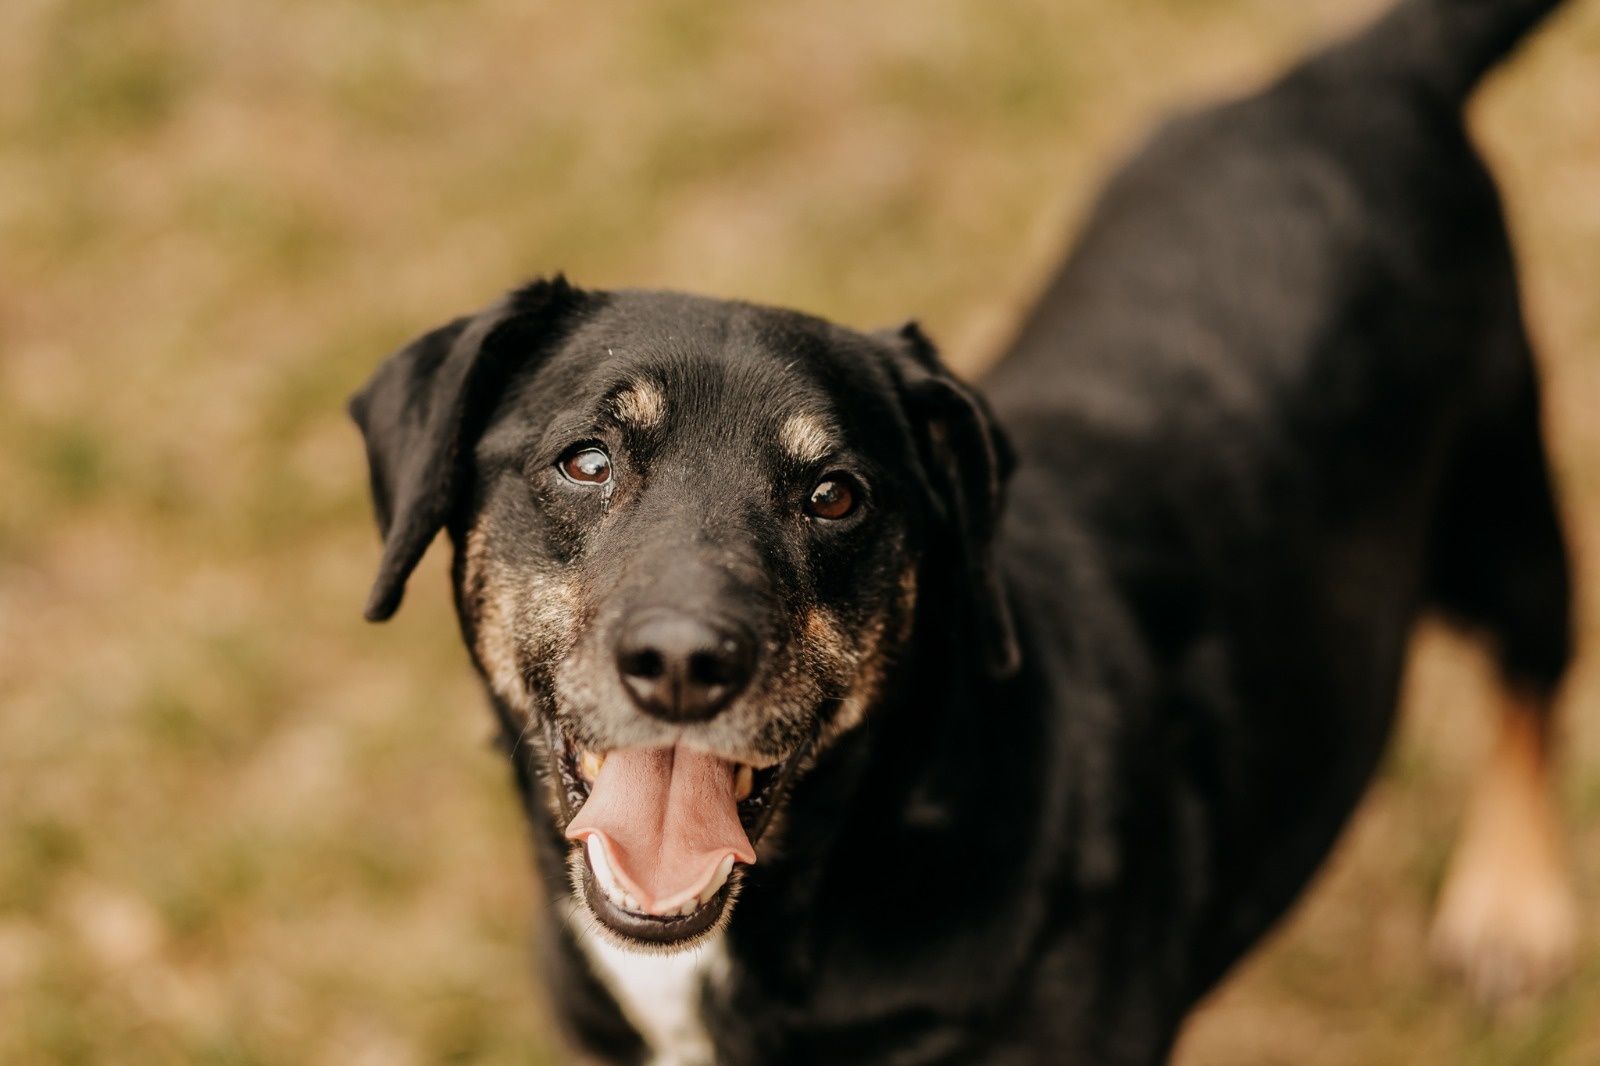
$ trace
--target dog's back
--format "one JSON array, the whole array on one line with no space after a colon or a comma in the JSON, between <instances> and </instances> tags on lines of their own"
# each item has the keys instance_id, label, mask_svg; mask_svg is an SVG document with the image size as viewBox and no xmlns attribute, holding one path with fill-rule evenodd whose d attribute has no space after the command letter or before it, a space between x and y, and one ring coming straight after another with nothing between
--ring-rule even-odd
<instances>
[{"instance_id":1,"label":"dog's back","mask_svg":"<svg viewBox=\"0 0 1600 1066\"><path fill-rule=\"evenodd\" d=\"M1326 852L1375 767L1391 723L1407 636L1419 608L1440 607L1493 637L1511 692L1506 729L1533 735L1526 793L1542 790L1544 714L1570 655L1567 564L1539 433L1537 386L1497 191L1464 132L1460 105L1479 77L1555 4L1552 0L1407 0L1370 29L1307 60L1262 94L1170 122L1108 187L1078 244L987 385L1023 459L1013 490L1012 556L1030 561L1098 548L1156 682L1156 728L1170 735L1171 753L1135 761L1181 784L1155 802L1184 807L1189 842L1215 874L1193 913L1195 987L1205 987L1282 911ZM1051 629L1058 592L1035 573L1017 576L1020 608L1036 631Z\"/></svg>"},{"instance_id":2,"label":"dog's back","mask_svg":"<svg viewBox=\"0 0 1600 1066\"><path fill-rule=\"evenodd\" d=\"M1463 131L1460 106L1478 76L1557 0L1407 0L1373 27L1308 59L1262 93L1171 121L1118 174L1103 195L1065 265L1047 289L1008 355L987 384L998 408L1021 415L1064 402L1096 422L1117 418L1119 387L1139 406L1171 399L1178 417L1259 406L1259 399L1296 399L1305 388L1336 387L1317 399L1323 421L1371 418L1372 391L1344 376L1360 371L1416 388L1420 404L1446 405L1485 352L1504 347L1486 335L1486 323L1516 313L1509 252L1494 186ZM1345 338L1390 341L1385 359L1336 356ZM1342 411L1328 408L1344 396L1355 402Z\"/></svg>"}]
</instances>

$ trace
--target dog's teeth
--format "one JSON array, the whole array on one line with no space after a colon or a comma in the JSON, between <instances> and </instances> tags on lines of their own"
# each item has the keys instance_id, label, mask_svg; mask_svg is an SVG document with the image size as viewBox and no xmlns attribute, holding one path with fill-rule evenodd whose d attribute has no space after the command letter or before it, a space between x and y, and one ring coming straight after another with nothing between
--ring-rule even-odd
<instances>
[{"instance_id":1,"label":"dog's teeth","mask_svg":"<svg viewBox=\"0 0 1600 1066\"><path fill-rule=\"evenodd\" d=\"M709 902L726 883L731 872L734 861L733 855L727 855L719 865L716 873L699 896L696 905L703 905Z\"/></svg>"},{"instance_id":2,"label":"dog's teeth","mask_svg":"<svg viewBox=\"0 0 1600 1066\"><path fill-rule=\"evenodd\" d=\"M623 889L617 882L609 863L605 849L598 836L590 836L584 844L595 883L605 897L618 908L638 914L647 913L637 898ZM689 916L711 901L727 882L735 862L734 856L728 854L721 861L704 889L698 894L669 909L658 912L660 917Z\"/></svg>"},{"instance_id":3,"label":"dog's teeth","mask_svg":"<svg viewBox=\"0 0 1600 1066\"><path fill-rule=\"evenodd\" d=\"M617 884L606 856L603 844L599 843L599 838L591 836L585 844L592 870L603 895L615 905L621 908L637 912L641 909L637 901Z\"/></svg>"},{"instance_id":4,"label":"dog's teeth","mask_svg":"<svg viewBox=\"0 0 1600 1066\"><path fill-rule=\"evenodd\" d=\"M578 765L579 773L586 782L591 784L597 779L606 757L602 752L598 754L587 749L582 749Z\"/></svg>"},{"instance_id":5,"label":"dog's teeth","mask_svg":"<svg viewBox=\"0 0 1600 1066\"><path fill-rule=\"evenodd\" d=\"M753 788L753 770L749 765L740 763L736 772L734 790L736 801L743 801L751 795Z\"/></svg>"},{"instance_id":6,"label":"dog's teeth","mask_svg":"<svg viewBox=\"0 0 1600 1066\"><path fill-rule=\"evenodd\" d=\"M618 891L605 854L604 846L596 836L590 836L585 845L591 869L603 893L612 899Z\"/></svg>"}]
</instances>

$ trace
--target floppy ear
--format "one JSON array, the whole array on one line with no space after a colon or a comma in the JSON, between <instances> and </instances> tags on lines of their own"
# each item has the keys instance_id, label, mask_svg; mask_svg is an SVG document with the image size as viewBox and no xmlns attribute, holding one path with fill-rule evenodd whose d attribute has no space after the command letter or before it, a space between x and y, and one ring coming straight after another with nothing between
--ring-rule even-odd
<instances>
[{"instance_id":1,"label":"floppy ear","mask_svg":"<svg viewBox=\"0 0 1600 1066\"><path fill-rule=\"evenodd\" d=\"M455 506L464 462L497 388L512 365L537 350L555 310L571 300L575 291L559 276L550 281L536 281L511 293L475 315L459 318L418 338L386 360L349 403L349 410L364 436L375 513L383 545L379 569L365 609L367 620L384 621L398 609L407 579Z\"/></svg>"},{"instance_id":2,"label":"floppy ear","mask_svg":"<svg viewBox=\"0 0 1600 1066\"><path fill-rule=\"evenodd\" d=\"M915 322L908 322L892 336L908 358L904 382L908 411L935 504L951 530L971 602L977 612L978 629L988 667L995 676L1010 676L1020 664L1020 653L1009 603L996 563L994 541L1004 505L1005 484L1015 464L1014 452L979 393L958 379L941 363L933 346Z\"/></svg>"}]
</instances>

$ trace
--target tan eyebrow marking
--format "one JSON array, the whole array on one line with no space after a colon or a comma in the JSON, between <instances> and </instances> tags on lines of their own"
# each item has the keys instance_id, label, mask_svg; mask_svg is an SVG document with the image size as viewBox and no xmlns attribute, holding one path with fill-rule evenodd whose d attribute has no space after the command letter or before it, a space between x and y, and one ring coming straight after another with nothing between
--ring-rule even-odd
<instances>
[{"instance_id":1,"label":"tan eyebrow marking","mask_svg":"<svg viewBox=\"0 0 1600 1066\"><path fill-rule=\"evenodd\" d=\"M613 413L620 420L644 428L651 428L658 425L663 421L666 411L666 399L659 387L652 383L640 381L631 385L616 395L612 402Z\"/></svg>"},{"instance_id":2,"label":"tan eyebrow marking","mask_svg":"<svg viewBox=\"0 0 1600 1066\"><path fill-rule=\"evenodd\" d=\"M801 462L814 462L824 457L833 449L832 436L828 426L820 420L810 415L801 414L789 417L780 428L779 441L784 450L795 459Z\"/></svg>"}]
</instances>

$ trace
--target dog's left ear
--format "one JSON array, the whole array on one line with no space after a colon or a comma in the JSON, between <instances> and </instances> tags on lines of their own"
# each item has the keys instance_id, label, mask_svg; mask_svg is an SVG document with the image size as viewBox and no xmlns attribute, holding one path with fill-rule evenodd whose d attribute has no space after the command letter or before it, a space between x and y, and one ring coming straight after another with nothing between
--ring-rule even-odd
<instances>
[{"instance_id":1,"label":"dog's left ear","mask_svg":"<svg viewBox=\"0 0 1600 1066\"><path fill-rule=\"evenodd\" d=\"M364 611L368 621L383 621L393 615L401 601L406 580L456 505L463 467L495 393L511 366L546 345L551 320L559 308L571 303L577 293L559 276L549 281L536 281L512 292L476 314L459 318L422 336L388 358L349 403L349 410L364 436L374 508L383 544L379 570Z\"/></svg>"},{"instance_id":2,"label":"dog's left ear","mask_svg":"<svg viewBox=\"0 0 1600 1066\"><path fill-rule=\"evenodd\" d=\"M973 606L978 612L977 625L988 667L995 676L1014 674L1020 663L1020 651L1007 595L998 571L994 541L1003 509L1006 482L1015 464L1014 451L980 395L945 368L930 340L913 321L888 334L888 340L902 352L901 370L908 418L917 441L933 501L953 534Z\"/></svg>"}]
</instances>

